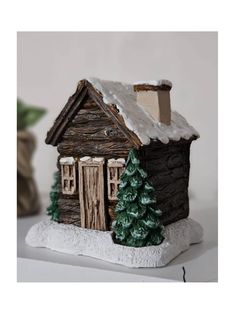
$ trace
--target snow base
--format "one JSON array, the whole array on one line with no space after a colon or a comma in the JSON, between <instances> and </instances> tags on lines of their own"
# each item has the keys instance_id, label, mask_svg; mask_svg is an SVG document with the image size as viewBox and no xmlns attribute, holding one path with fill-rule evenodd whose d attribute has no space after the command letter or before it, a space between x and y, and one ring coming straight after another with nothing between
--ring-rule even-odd
<instances>
[{"instance_id":1,"label":"snow base","mask_svg":"<svg viewBox=\"0 0 235 314\"><path fill-rule=\"evenodd\" d=\"M180 220L165 227L164 235L165 239L160 245L137 248L124 246L113 243L112 231L100 231L80 228L72 225L58 223L48 220L42 221L32 226L27 235L25 240L27 244L33 247L43 247L64 253L76 255L84 255L127 266L136 268L145 267L160 267L166 265L178 255L189 248L190 244L202 242L203 230L199 223L189 218Z\"/></svg>"}]
</instances>

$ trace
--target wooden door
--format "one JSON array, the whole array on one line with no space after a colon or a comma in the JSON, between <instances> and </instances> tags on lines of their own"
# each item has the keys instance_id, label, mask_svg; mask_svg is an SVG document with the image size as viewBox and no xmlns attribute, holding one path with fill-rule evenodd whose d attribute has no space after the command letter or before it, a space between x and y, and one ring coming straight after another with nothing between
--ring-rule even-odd
<instances>
[{"instance_id":1,"label":"wooden door","mask_svg":"<svg viewBox=\"0 0 235 314\"><path fill-rule=\"evenodd\" d=\"M81 227L86 228L100 230L107 230L107 229L104 200L104 173L103 169L104 165L104 158L95 158L85 157L80 159L79 164L79 198L80 202L81 222Z\"/></svg>"}]
</instances>

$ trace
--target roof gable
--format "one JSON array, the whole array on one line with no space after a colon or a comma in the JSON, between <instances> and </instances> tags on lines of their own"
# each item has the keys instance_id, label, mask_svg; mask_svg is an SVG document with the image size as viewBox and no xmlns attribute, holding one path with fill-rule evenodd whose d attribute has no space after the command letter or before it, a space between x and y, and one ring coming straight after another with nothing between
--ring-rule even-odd
<instances>
[{"instance_id":1,"label":"roof gable","mask_svg":"<svg viewBox=\"0 0 235 314\"><path fill-rule=\"evenodd\" d=\"M56 119L54 124L47 134L46 143L56 146L59 142L69 123L77 113L85 97L88 93L101 108L114 122L127 137L133 145L133 146L137 148L141 145L145 145L149 144L151 140L158 140L165 144L172 140L177 141L181 139L187 139L200 137L198 133L193 127L189 125L185 118L175 111L171 112L171 125L166 125L153 119L151 115L146 112L142 107L137 104L136 99L136 93L134 92L133 85L126 84L119 82L106 81L95 78L91 78L87 80L81 80L78 85L76 92L70 97L64 108Z\"/></svg>"},{"instance_id":2,"label":"roof gable","mask_svg":"<svg viewBox=\"0 0 235 314\"><path fill-rule=\"evenodd\" d=\"M137 148L142 144L138 138L135 133L131 131L127 128L121 115L119 115L118 110L111 103L108 107L103 101L102 95L86 80L83 80L79 82L76 92L69 98L67 103L59 115L56 119L53 125L47 134L46 143L55 146L60 142L67 128L76 115L82 107L83 101L88 94L114 123L122 132L132 144L132 145Z\"/></svg>"}]
</instances>

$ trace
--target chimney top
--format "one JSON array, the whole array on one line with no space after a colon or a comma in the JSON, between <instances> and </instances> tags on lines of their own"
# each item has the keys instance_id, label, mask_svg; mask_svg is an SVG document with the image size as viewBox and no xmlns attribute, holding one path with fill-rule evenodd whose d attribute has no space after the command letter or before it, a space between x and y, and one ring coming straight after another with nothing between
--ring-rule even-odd
<instances>
[{"instance_id":1,"label":"chimney top","mask_svg":"<svg viewBox=\"0 0 235 314\"><path fill-rule=\"evenodd\" d=\"M139 82L135 83L133 87L136 93L137 103L141 106L152 116L154 120L161 122L169 126L171 122L171 115L170 96L170 92L172 85L171 81L165 80L158 80L160 81Z\"/></svg>"},{"instance_id":2,"label":"chimney top","mask_svg":"<svg viewBox=\"0 0 235 314\"><path fill-rule=\"evenodd\" d=\"M133 87L135 92L142 91L152 91L165 90L170 91L172 87L172 83L168 80L162 79L163 80L153 81L142 81L134 83Z\"/></svg>"}]
</instances>

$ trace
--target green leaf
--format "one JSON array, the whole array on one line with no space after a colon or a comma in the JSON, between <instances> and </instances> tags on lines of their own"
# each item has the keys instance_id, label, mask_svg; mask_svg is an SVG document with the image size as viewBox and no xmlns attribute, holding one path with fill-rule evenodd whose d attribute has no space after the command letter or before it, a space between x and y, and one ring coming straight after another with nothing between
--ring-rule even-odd
<instances>
[{"instance_id":1,"label":"green leaf","mask_svg":"<svg viewBox=\"0 0 235 314\"><path fill-rule=\"evenodd\" d=\"M159 245L163 242L164 238L164 235L163 237L162 233L160 229L158 230L154 231L156 232L151 233L147 240L146 245L150 246L151 245Z\"/></svg>"},{"instance_id":2,"label":"green leaf","mask_svg":"<svg viewBox=\"0 0 235 314\"><path fill-rule=\"evenodd\" d=\"M123 190L120 189L117 193L117 196L118 200L122 200L123 198Z\"/></svg>"},{"instance_id":3,"label":"green leaf","mask_svg":"<svg viewBox=\"0 0 235 314\"><path fill-rule=\"evenodd\" d=\"M121 176L120 181L119 189L121 189L127 186L129 181L129 177L125 174Z\"/></svg>"},{"instance_id":4,"label":"green leaf","mask_svg":"<svg viewBox=\"0 0 235 314\"><path fill-rule=\"evenodd\" d=\"M138 172L140 173L141 177L145 179L146 177L147 179L147 174L142 168L138 168Z\"/></svg>"},{"instance_id":5,"label":"green leaf","mask_svg":"<svg viewBox=\"0 0 235 314\"><path fill-rule=\"evenodd\" d=\"M160 221L154 217L151 213L149 213L143 218L145 219L141 219L141 223L145 226L152 229L156 229L160 224Z\"/></svg>"},{"instance_id":6,"label":"green leaf","mask_svg":"<svg viewBox=\"0 0 235 314\"><path fill-rule=\"evenodd\" d=\"M138 165L140 164L140 160L138 158L137 153L135 149L131 149L129 152L127 162L127 164L131 161L133 164Z\"/></svg>"},{"instance_id":7,"label":"green leaf","mask_svg":"<svg viewBox=\"0 0 235 314\"><path fill-rule=\"evenodd\" d=\"M126 181L121 181L119 187L119 189L121 189L127 186L128 182Z\"/></svg>"},{"instance_id":8,"label":"green leaf","mask_svg":"<svg viewBox=\"0 0 235 314\"><path fill-rule=\"evenodd\" d=\"M60 214L58 206L59 188L59 172L56 172L54 175L54 181L49 194L51 203L47 209L47 214L51 216L51 219L55 221L59 221Z\"/></svg>"},{"instance_id":9,"label":"green leaf","mask_svg":"<svg viewBox=\"0 0 235 314\"><path fill-rule=\"evenodd\" d=\"M151 212L157 216L161 216L162 215L162 211L160 209L152 207L153 206L149 206L148 208Z\"/></svg>"},{"instance_id":10,"label":"green leaf","mask_svg":"<svg viewBox=\"0 0 235 314\"><path fill-rule=\"evenodd\" d=\"M57 221L58 223L59 219L59 214L58 210L53 213L52 214L52 220Z\"/></svg>"},{"instance_id":11,"label":"green leaf","mask_svg":"<svg viewBox=\"0 0 235 314\"><path fill-rule=\"evenodd\" d=\"M154 192L155 190L153 186L148 182L145 182L144 186L144 190L147 192Z\"/></svg>"},{"instance_id":12,"label":"green leaf","mask_svg":"<svg viewBox=\"0 0 235 314\"><path fill-rule=\"evenodd\" d=\"M146 227L143 226L139 223L137 223L136 226L133 227L130 232L131 232L131 235L134 239L139 240L139 239L141 240L145 239L148 235L149 231Z\"/></svg>"},{"instance_id":13,"label":"green leaf","mask_svg":"<svg viewBox=\"0 0 235 314\"><path fill-rule=\"evenodd\" d=\"M120 212L125 210L126 209L125 202L124 202L120 200L117 204L115 208L115 212Z\"/></svg>"},{"instance_id":14,"label":"green leaf","mask_svg":"<svg viewBox=\"0 0 235 314\"><path fill-rule=\"evenodd\" d=\"M124 228L125 229L129 228L131 225L133 221L133 218L130 216L126 214L128 213L120 213L117 218L118 222L118 224Z\"/></svg>"},{"instance_id":15,"label":"green leaf","mask_svg":"<svg viewBox=\"0 0 235 314\"><path fill-rule=\"evenodd\" d=\"M133 237L129 236L126 241L126 245L127 245L131 247L141 247L145 246L146 240L144 239L134 239Z\"/></svg>"},{"instance_id":16,"label":"green leaf","mask_svg":"<svg viewBox=\"0 0 235 314\"><path fill-rule=\"evenodd\" d=\"M131 176L135 174L138 168L137 167L137 166L131 163L130 162L125 171L125 173L126 175Z\"/></svg>"},{"instance_id":17,"label":"green leaf","mask_svg":"<svg viewBox=\"0 0 235 314\"><path fill-rule=\"evenodd\" d=\"M154 198L149 195L148 193L144 192L143 191L140 195L139 199L141 204L145 205L154 203L156 202Z\"/></svg>"},{"instance_id":18,"label":"green leaf","mask_svg":"<svg viewBox=\"0 0 235 314\"><path fill-rule=\"evenodd\" d=\"M123 241L127 238L129 234L129 230L128 229L116 228L115 231L115 236L117 240Z\"/></svg>"},{"instance_id":19,"label":"green leaf","mask_svg":"<svg viewBox=\"0 0 235 314\"><path fill-rule=\"evenodd\" d=\"M135 200L137 196L137 191L131 187L127 187L123 192L122 196L124 201L131 202Z\"/></svg>"},{"instance_id":20,"label":"green leaf","mask_svg":"<svg viewBox=\"0 0 235 314\"><path fill-rule=\"evenodd\" d=\"M145 206L141 206L136 203L130 203L128 206L127 210L128 214L137 219L141 218L145 213L146 212L146 208Z\"/></svg>"},{"instance_id":21,"label":"green leaf","mask_svg":"<svg viewBox=\"0 0 235 314\"><path fill-rule=\"evenodd\" d=\"M46 110L38 107L31 106L25 105L22 101L18 99L17 102L17 129L20 130L21 130L33 125L45 114Z\"/></svg>"},{"instance_id":22,"label":"green leaf","mask_svg":"<svg viewBox=\"0 0 235 314\"><path fill-rule=\"evenodd\" d=\"M45 114L45 110L44 109L40 109L35 107L28 107L27 110L27 112L25 116L25 121L26 127L28 127L35 124L38 120L40 120L43 115Z\"/></svg>"},{"instance_id":23,"label":"green leaf","mask_svg":"<svg viewBox=\"0 0 235 314\"><path fill-rule=\"evenodd\" d=\"M111 225L111 229L114 230L119 227L118 226L117 220L113 220Z\"/></svg>"},{"instance_id":24,"label":"green leaf","mask_svg":"<svg viewBox=\"0 0 235 314\"><path fill-rule=\"evenodd\" d=\"M137 189L141 187L143 181L142 181L141 177L134 175L136 176L134 176L130 178L130 183L131 187L136 188L137 188Z\"/></svg>"},{"instance_id":25,"label":"green leaf","mask_svg":"<svg viewBox=\"0 0 235 314\"><path fill-rule=\"evenodd\" d=\"M51 215L53 211L53 207L51 205L46 209L46 213L49 215Z\"/></svg>"}]
</instances>

